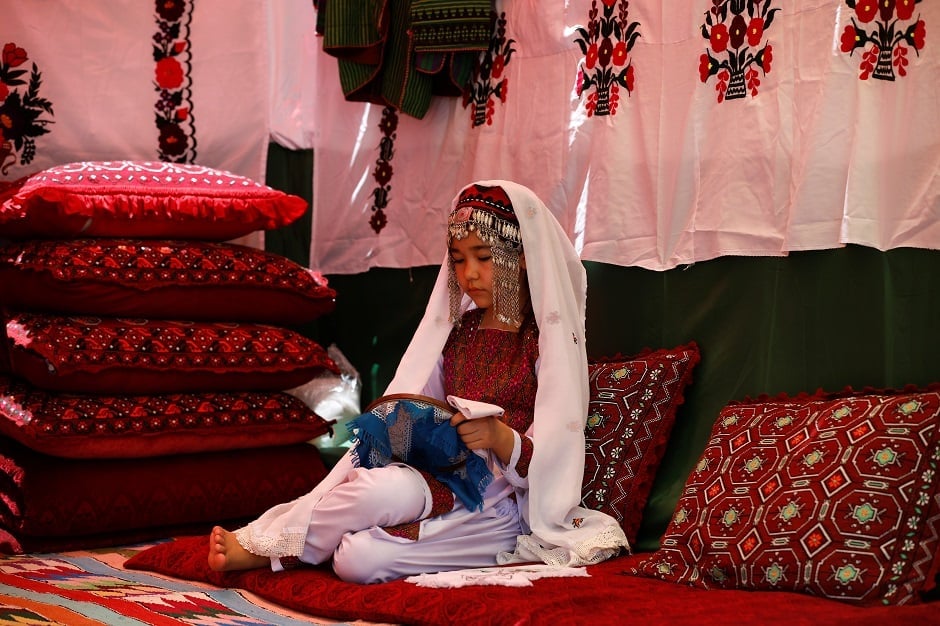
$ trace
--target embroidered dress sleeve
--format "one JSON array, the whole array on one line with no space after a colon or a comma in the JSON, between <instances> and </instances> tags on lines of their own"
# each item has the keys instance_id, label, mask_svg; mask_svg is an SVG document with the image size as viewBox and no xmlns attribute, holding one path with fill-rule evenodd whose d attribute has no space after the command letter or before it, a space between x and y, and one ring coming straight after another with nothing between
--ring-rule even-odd
<instances>
[{"instance_id":1,"label":"embroidered dress sleeve","mask_svg":"<svg viewBox=\"0 0 940 626\"><path fill-rule=\"evenodd\" d=\"M504 465L496 459L496 464L510 484L517 489L528 489L528 469L534 447L532 439L526 435L522 435L513 429L514 441L514 447L508 464Z\"/></svg>"}]
</instances>

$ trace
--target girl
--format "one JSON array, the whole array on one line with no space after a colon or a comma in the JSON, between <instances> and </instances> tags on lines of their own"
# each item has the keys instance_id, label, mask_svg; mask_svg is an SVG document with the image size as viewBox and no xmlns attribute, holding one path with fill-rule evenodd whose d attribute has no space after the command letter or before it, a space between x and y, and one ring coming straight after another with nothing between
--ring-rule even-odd
<instances>
[{"instance_id":1,"label":"girl","mask_svg":"<svg viewBox=\"0 0 940 626\"><path fill-rule=\"evenodd\" d=\"M567 235L544 204L526 187L507 181L483 181L462 189L447 220L448 251L423 318L385 394L424 394L444 401L448 394L501 406L505 416L468 419L458 411L450 421L467 447L484 455L493 477L484 492L482 510L467 508L443 483L403 463L370 469L356 467L349 452L314 490L294 501L274 507L250 524L232 533L217 526L210 534L208 564L217 571L271 566L277 572L291 559L313 564L331 560L336 574L343 580L366 583L385 581L410 575L518 562L541 562L558 566L577 566L601 562L629 546L614 518L579 506L584 460L584 429L588 400L587 367L584 339L586 280L584 268Z\"/></svg>"}]
</instances>

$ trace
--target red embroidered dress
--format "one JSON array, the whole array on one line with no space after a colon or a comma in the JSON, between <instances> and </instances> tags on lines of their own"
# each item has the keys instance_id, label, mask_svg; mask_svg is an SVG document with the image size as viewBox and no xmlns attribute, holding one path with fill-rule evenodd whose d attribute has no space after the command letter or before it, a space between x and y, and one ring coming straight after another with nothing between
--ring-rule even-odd
<instances>
[{"instance_id":1,"label":"red embroidered dress","mask_svg":"<svg viewBox=\"0 0 940 626\"><path fill-rule=\"evenodd\" d=\"M479 328L484 310L475 309L466 313L459 328L453 329L443 349L444 387L447 393L468 399L496 404L505 410L506 423L521 434L525 434L532 422L537 382L535 366L538 355L538 329L532 316L527 317L518 332Z\"/></svg>"},{"instance_id":2,"label":"red embroidered dress","mask_svg":"<svg viewBox=\"0 0 940 626\"><path fill-rule=\"evenodd\" d=\"M479 328L484 310L474 309L464 315L461 325L453 329L443 349L443 385L447 394L498 405L504 409L506 423L520 434L521 452L515 468L519 476L526 477L533 449L531 438L524 436L532 425L534 402L537 388L536 363L538 356L538 328L532 315L527 317L518 332ZM428 484L434 502L427 517L434 517L452 510L455 497L448 487L425 472L421 472ZM389 534L416 539L418 535L419 521L407 524L384 528Z\"/></svg>"}]
</instances>

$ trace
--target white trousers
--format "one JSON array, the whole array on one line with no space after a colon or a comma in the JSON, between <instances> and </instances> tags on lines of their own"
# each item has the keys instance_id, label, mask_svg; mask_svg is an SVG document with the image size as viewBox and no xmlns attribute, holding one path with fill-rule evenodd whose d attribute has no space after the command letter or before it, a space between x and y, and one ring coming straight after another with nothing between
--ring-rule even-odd
<instances>
[{"instance_id":1,"label":"white trousers","mask_svg":"<svg viewBox=\"0 0 940 626\"><path fill-rule=\"evenodd\" d=\"M317 489L291 502L276 506L236 533L241 544L251 552L272 558L272 569L281 569L279 557L298 556L304 563L319 564L332 558L334 571L343 580L361 583L381 582L416 574L495 565L497 553L515 549L516 537L522 532L515 503L509 496L513 489L499 476L486 491L483 511L469 511L458 499L451 512L421 521L418 540L391 535L381 528L415 521L427 515L431 506L431 495L426 482L416 470L400 464L376 469L346 468L339 483L325 491Z\"/></svg>"}]
</instances>

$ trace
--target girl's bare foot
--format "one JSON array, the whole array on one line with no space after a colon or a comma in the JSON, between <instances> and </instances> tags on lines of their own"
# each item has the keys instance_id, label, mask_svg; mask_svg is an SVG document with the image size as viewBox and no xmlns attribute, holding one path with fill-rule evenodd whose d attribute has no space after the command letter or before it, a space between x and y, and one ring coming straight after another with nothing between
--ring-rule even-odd
<instances>
[{"instance_id":1,"label":"girl's bare foot","mask_svg":"<svg viewBox=\"0 0 940 626\"><path fill-rule=\"evenodd\" d=\"M253 569L268 566L270 562L269 558L246 551L237 540L234 534L216 525L212 530L209 537L208 564L211 569L217 571L227 571Z\"/></svg>"}]
</instances>

